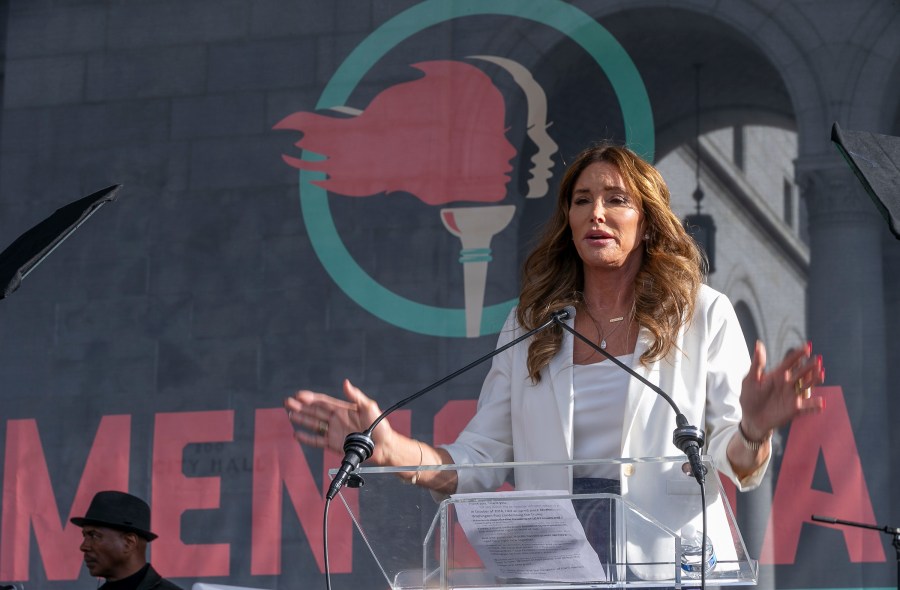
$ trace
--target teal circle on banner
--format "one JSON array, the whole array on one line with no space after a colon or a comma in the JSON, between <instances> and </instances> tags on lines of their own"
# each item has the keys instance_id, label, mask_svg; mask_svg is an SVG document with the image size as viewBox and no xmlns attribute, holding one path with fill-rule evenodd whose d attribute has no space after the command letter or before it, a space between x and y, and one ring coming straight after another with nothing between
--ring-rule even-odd
<instances>
[{"instance_id":1,"label":"teal circle on banner","mask_svg":"<svg viewBox=\"0 0 900 590\"><path fill-rule=\"evenodd\" d=\"M316 108L320 109L343 105L366 73L391 49L404 40L428 27L461 17L483 15L503 15L532 20L558 30L578 44L592 57L607 76L618 99L623 116L627 145L641 146L640 153L651 162L655 147L652 111L645 86L631 58L608 31L584 12L560 0L427 0L404 11L382 25L358 45L337 70L323 91ZM353 259L339 235L329 208L327 191L311 183L326 179L323 172L301 171L299 175L301 209L308 234L317 256L335 283L356 303L384 321L412 332L441 337L466 337L465 309L432 306L413 301L391 291L376 281ZM517 298L484 307L480 335L497 334ZM318 155L306 152L307 160L317 159Z\"/></svg>"}]
</instances>

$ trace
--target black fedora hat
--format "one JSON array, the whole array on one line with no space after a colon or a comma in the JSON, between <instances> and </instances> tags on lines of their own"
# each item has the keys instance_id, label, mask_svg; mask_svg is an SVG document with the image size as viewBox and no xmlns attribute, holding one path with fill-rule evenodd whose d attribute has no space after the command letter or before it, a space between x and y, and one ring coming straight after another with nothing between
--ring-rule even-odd
<instances>
[{"instance_id":1,"label":"black fedora hat","mask_svg":"<svg viewBox=\"0 0 900 590\"><path fill-rule=\"evenodd\" d=\"M148 541L154 540L158 536L149 530L150 526L150 508L148 504L136 496L119 491L101 491L94 496L84 517L74 517L69 520L80 528L86 525L100 526L130 532L134 532Z\"/></svg>"}]
</instances>

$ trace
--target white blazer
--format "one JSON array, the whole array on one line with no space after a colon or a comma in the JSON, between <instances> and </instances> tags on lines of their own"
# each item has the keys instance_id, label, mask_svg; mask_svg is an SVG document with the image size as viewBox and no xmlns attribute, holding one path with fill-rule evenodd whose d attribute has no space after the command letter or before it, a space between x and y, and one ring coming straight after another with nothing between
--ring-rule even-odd
<instances>
[{"instance_id":1,"label":"white blazer","mask_svg":"<svg viewBox=\"0 0 900 590\"><path fill-rule=\"evenodd\" d=\"M454 443L446 446L455 464L572 460L573 454L573 336L565 331L561 350L542 372L542 380L536 385L529 380L526 363L529 341L525 341L495 357L482 388L475 415ZM650 332L640 329L634 356L637 371L670 395L691 424L705 429L707 441L703 453L712 457L719 471L734 481L742 491L758 486L769 463L739 482L726 456L726 448L741 418L739 399L742 381L751 363L735 311L726 296L704 285L700 291L692 323L680 330L676 348L663 360L644 367L637 361L650 344ZM672 442L676 413L664 399L636 379L631 379L627 395L621 439L621 456L633 458L682 455ZM516 489L572 490L572 474L570 466L514 469ZM509 474L501 470L460 469L457 489L458 493L495 490ZM523 333L512 310L499 337L498 348ZM631 482L640 481L641 464L623 465L620 481L625 494ZM575 310L570 308L569 326L574 323Z\"/></svg>"}]
</instances>

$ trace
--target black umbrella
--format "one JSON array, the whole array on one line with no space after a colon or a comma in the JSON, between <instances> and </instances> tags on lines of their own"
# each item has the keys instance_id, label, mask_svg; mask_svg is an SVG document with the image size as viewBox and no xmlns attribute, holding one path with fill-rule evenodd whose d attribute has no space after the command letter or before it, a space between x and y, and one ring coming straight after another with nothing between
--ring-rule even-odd
<instances>
[{"instance_id":1,"label":"black umbrella","mask_svg":"<svg viewBox=\"0 0 900 590\"><path fill-rule=\"evenodd\" d=\"M57 209L53 214L20 236L0 254L0 299L4 298L16 290L24 279L38 264L105 203L114 200L118 191L122 185L113 185Z\"/></svg>"},{"instance_id":2,"label":"black umbrella","mask_svg":"<svg viewBox=\"0 0 900 590\"><path fill-rule=\"evenodd\" d=\"M852 169L881 213L887 221L894 236L900 240L900 137L890 136L867 132L842 130L836 121L832 128L831 139Z\"/></svg>"}]
</instances>

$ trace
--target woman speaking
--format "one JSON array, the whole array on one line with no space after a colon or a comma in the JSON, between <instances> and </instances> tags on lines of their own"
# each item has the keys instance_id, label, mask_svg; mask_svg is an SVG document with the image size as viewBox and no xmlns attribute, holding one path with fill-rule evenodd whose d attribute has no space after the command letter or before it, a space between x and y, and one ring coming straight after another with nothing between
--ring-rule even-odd
<instances>
[{"instance_id":1,"label":"woman speaking","mask_svg":"<svg viewBox=\"0 0 900 590\"><path fill-rule=\"evenodd\" d=\"M584 150L564 173L553 215L525 264L519 302L501 330L498 347L547 322L553 313L566 308L570 326L669 394L687 419L707 432L704 453L712 457L718 469L744 491L758 485L769 463L771 433L801 414L821 411L825 403L809 391L825 379L821 357L812 357L809 343L790 351L773 371L767 372L765 347L759 341L749 356L733 307L725 296L702 283L703 257L670 207L669 190L658 171L627 148L605 144ZM376 444L371 463L396 466L668 456L679 453L671 441L673 411L665 400L557 324L496 356L481 390L476 413L454 443L437 448L394 431L386 419L371 433ZM341 452L346 434L364 431L382 413L376 402L346 380L342 399L302 389L284 402L299 443ZM597 489L596 482L617 486L622 466L515 470L517 489ZM443 493L495 490L508 475L500 470L406 472L415 483Z\"/></svg>"}]
</instances>

